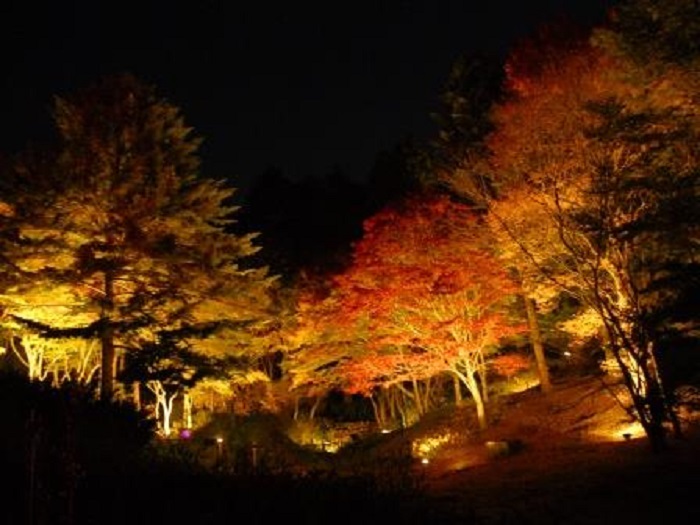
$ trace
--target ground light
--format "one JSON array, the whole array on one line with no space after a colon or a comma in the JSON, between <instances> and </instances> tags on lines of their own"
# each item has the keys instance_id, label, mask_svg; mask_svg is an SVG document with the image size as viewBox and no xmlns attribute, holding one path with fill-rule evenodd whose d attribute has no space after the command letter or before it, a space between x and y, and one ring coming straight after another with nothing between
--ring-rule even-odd
<instances>
[{"instance_id":1,"label":"ground light","mask_svg":"<svg viewBox=\"0 0 700 525\"><path fill-rule=\"evenodd\" d=\"M216 437L217 451L218 458L219 462L222 459L223 455L223 449L222 451L223 445L223 438L219 436L220 437Z\"/></svg>"},{"instance_id":2,"label":"ground light","mask_svg":"<svg viewBox=\"0 0 700 525\"><path fill-rule=\"evenodd\" d=\"M639 422L632 423L617 429L619 434L618 439L622 439L627 441L633 439L640 438L645 436L644 430L642 426Z\"/></svg>"},{"instance_id":3,"label":"ground light","mask_svg":"<svg viewBox=\"0 0 700 525\"><path fill-rule=\"evenodd\" d=\"M642 426L639 422L624 422L614 425L606 426L593 429L590 432L591 437L595 440L600 441L629 441L640 438L645 436L644 430Z\"/></svg>"}]
</instances>

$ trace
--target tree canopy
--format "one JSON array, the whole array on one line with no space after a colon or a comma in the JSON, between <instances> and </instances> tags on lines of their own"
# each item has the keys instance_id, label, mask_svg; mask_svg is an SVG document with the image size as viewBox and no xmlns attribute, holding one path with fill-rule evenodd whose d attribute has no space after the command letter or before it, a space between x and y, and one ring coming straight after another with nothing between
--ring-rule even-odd
<instances>
[{"instance_id":1,"label":"tree canopy","mask_svg":"<svg viewBox=\"0 0 700 525\"><path fill-rule=\"evenodd\" d=\"M225 338L202 337L195 347L207 352L229 353L235 346L237 328L262 318L271 281L264 268L247 268L243 260L258 251L252 234L236 235L230 232L235 208L232 204L233 189L223 182L205 178L199 172L198 148L200 141L185 124L178 108L158 96L154 88L127 74L105 78L72 96L56 98L54 117L59 139L52 151L25 156L18 161L12 186L4 194L12 213L6 219L6 230L14 242L6 251L7 267L15 271L13 285L4 292L3 301L15 320L47 337L77 336L101 340L101 394L108 398L112 396L116 355L144 349L144 340L157 345L157 330L188 328L189 339L195 340L193 327L201 325L200 335L223 334Z\"/></svg>"}]
</instances>

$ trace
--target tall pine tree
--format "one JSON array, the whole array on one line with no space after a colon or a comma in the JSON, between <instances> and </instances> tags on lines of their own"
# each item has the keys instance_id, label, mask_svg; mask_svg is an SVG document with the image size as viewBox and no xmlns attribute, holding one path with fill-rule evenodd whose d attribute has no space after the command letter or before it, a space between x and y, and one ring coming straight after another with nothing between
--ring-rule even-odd
<instances>
[{"instance_id":1,"label":"tall pine tree","mask_svg":"<svg viewBox=\"0 0 700 525\"><path fill-rule=\"evenodd\" d=\"M179 109L158 96L154 88L127 74L105 78L72 96L56 99L54 115L59 137L58 148L38 161L23 161L17 167L11 198L14 243L7 257L17 275L16 286L8 290L5 300L9 310L48 337L76 336L99 339L101 346L101 398L113 397L116 359L121 350L137 350L145 340L157 341L158 331L187 327L190 334L199 332L211 339L225 325L230 340L238 327L263 318L271 280L264 269L247 268L239 262L257 251L253 235L231 234L233 188L200 175L197 152L201 141L184 122ZM208 345L208 351L220 351L232 345Z\"/></svg>"}]
</instances>

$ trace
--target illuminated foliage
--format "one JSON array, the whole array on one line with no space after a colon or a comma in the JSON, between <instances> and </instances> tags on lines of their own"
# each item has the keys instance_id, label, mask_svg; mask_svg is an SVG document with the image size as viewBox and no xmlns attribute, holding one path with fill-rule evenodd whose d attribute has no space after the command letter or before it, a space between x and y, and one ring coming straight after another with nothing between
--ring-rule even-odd
<instances>
[{"instance_id":1,"label":"illuminated foliage","mask_svg":"<svg viewBox=\"0 0 700 525\"><path fill-rule=\"evenodd\" d=\"M342 388L342 380L337 373L337 366L355 352L362 343L357 333L340 321L338 314L338 304L328 279L303 272L298 280L292 300L294 313L284 332L286 352L283 362L283 369L290 382L290 390L297 399L297 405L300 398L314 398L317 402L330 391ZM312 406L310 418L315 410Z\"/></svg>"},{"instance_id":2,"label":"illuminated foliage","mask_svg":"<svg viewBox=\"0 0 700 525\"><path fill-rule=\"evenodd\" d=\"M263 269L247 269L239 262L256 252L252 235L232 235L232 190L220 182L200 176L197 149L200 142L185 125L178 109L157 96L154 89L127 75L106 78L73 96L57 99L54 114L60 140L56 151L42 156L27 156L17 167L10 202L15 213L8 221L15 234L15 246L10 253L13 266L21 276L4 298L15 318L35 325L47 337L78 336L101 341L101 395L112 397L116 355L158 344L158 331L166 330L192 334L185 345L212 356L222 356L245 346L246 336L241 329L264 317L270 280ZM208 327L207 337L197 337L199 324ZM47 301L58 292L64 301Z\"/></svg>"},{"instance_id":3,"label":"illuminated foliage","mask_svg":"<svg viewBox=\"0 0 700 525\"><path fill-rule=\"evenodd\" d=\"M480 424L485 425L483 398L486 358L501 340L521 330L521 325L510 322L505 307L517 289L489 250L488 241L483 235L477 219L466 206L453 202L448 197L421 197L408 200L399 206L388 208L365 222L365 236L355 246L353 265L336 279L340 314L365 342L365 347L340 367L350 390L368 392L373 386L384 386L429 378L442 373L449 373L459 378L475 400Z\"/></svg>"},{"instance_id":4,"label":"illuminated foliage","mask_svg":"<svg viewBox=\"0 0 700 525\"><path fill-rule=\"evenodd\" d=\"M608 347L630 391L633 408L655 447L663 446L663 421L675 418L665 396L656 359L659 342L658 326L649 321L677 294L670 285L673 273L696 264L697 255L692 248L697 214L697 156L689 145L697 142L697 112L693 92L698 80L689 70L683 73L674 65L645 69L614 48L615 39L601 32L595 40L608 47L596 47L584 41L560 48L547 46L515 56L508 71L512 97L494 109L497 129L490 138L494 179L500 194L490 202L490 223L510 264L518 268L528 289L542 300L564 293L575 296L584 307L581 320L567 325L592 331L590 311L596 312L598 329L607 335Z\"/></svg>"}]
</instances>

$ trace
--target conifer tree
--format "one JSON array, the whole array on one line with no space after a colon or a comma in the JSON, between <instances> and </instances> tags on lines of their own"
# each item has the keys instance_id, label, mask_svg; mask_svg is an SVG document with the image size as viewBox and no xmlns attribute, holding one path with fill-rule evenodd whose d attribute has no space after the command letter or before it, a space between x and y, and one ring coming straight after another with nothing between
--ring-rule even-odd
<instances>
[{"instance_id":1,"label":"conifer tree","mask_svg":"<svg viewBox=\"0 0 700 525\"><path fill-rule=\"evenodd\" d=\"M25 304L14 312L17 318L32 324L46 337L80 336L101 341L101 398L113 397L116 358L119 351L143 348L145 339L156 345L158 331L187 328L186 332L204 334L196 347L216 355L232 347L211 336L226 327L231 340L239 327L263 318L270 281L264 269L247 268L239 262L257 251L253 235L230 234L234 209L231 203L233 192L224 182L201 177L197 152L201 141L184 122L179 109L157 95L154 88L127 74L104 78L74 95L55 99L54 117L59 139L57 148L40 162L31 160L18 163L11 202L15 237L9 264L19 278L6 301L10 305ZM47 299L59 293L66 296L59 306ZM61 308L61 321L54 315L38 315Z\"/></svg>"}]
</instances>

